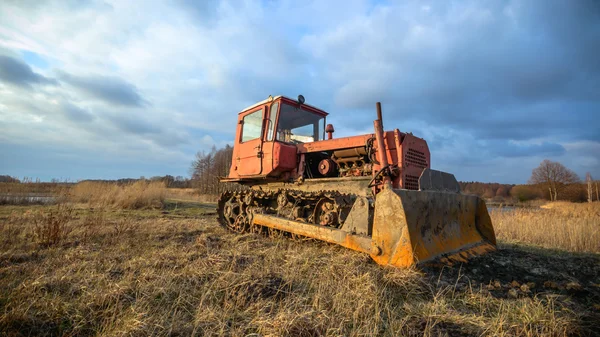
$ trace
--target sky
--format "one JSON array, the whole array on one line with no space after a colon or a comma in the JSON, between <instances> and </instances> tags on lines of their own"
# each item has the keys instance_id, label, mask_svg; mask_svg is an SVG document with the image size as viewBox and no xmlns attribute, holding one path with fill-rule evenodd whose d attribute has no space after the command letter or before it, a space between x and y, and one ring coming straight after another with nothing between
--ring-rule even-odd
<instances>
[{"instance_id":1,"label":"sky","mask_svg":"<svg viewBox=\"0 0 600 337\"><path fill-rule=\"evenodd\" d=\"M543 159L559 161L583 178L587 172L600 179L600 2L595 0L469 1L319 1L268 0L64 1L6 0L0 2L0 174L43 179L109 179L159 175L190 176L190 165L196 153L233 143L238 111L271 95L304 96L307 103L329 111L328 122L335 126L335 137L372 133L376 101L382 101L385 128L410 132L429 141L432 168L454 173L458 180L523 184Z\"/></svg>"}]
</instances>

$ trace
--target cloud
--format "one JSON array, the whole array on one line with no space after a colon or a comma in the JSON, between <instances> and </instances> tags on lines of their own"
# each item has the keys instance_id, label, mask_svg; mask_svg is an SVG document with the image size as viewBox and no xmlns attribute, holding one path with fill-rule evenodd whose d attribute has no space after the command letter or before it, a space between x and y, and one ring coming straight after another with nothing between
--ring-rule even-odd
<instances>
[{"instance_id":1,"label":"cloud","mask_svg":"<svg viewBox=\"0 0 600 337\"><path fill-rule=\"evenodd\" d=\"M383 101L387 119L396 123L419 119L432 125L458 128L485 138L511 138L525 140L552 134L575 138L589 134L590 128L580 125L580 119L589 119L596 124L600 123L600 116L596 112L600 106L596 92L600 87L600 63L592 55L600 54L600 45L591 41L600 41L600 12L596 1L584 1L569 5L559 1L521 3L500 1L487 2L485 6L473 0L451 4L433 3L428 11L422 11L420 2L406 2L397 5L381 6L352 20L342 21L330 30L305 36L300 44L310 50L320 66L317 70L331 82L336 104L348 110L372 111L374 102ZM344 122L349 126L359 126L369 118L358 118ZM547 17L562 17L557 26ZM581 132L572 132L578 126Z\"/></svg>"},{"instance_id":2,"label":"cloud","mask_svg":"<svg viewBox=\"0 0 600 337\"><path fill-rule=\"evenodd\" d=\"M109 117L109 120L116 126L123 131L135 134L153 134L160 133L160 129L157 125L153 125L140 119L123 115L114 115Z\"/></svg>"},{"instance_id":3,"label":"cloud","mask_svg":"<svg viewBox=\"0 0 600 337\"><path fill-rule=\"evenodd\" d=\"M69 74L65 72L59 72L59 79L75 87L83 93L111 104L115 105L137 107L143 107L146 103L135 86L120 78L115 76L106 76L96 75L80 76Z\"/></svg>"},{"instance_id":4,"label":"cloud","mask_svg":"<svg viewBox=\"0 0 600 337\"><path fill-rule=\"evenodd\" d=\"M0 81L20 87L29 88L33 85L57 85L56 80L45 77L33 71L29 65L15 58L4 55L0 55Z\"/></svg>"},{"instance_id":5,"label":"cloud","mask_svg":"<svg viewBox=\"0 0 600 337\"><path fill-rule=\"evenodd\" d=\"M178 4L187 9L194 19L199 18L199 24L205 25L208 24L214 24L217 18L216 17L219 4L219 1L215 0L193 1L195 0L176 0L175 4Z\"/></svg>"},{"instance_id":6,"label":"cloud","mask_svg":"<svg viewBox=\"0 0 600 337\"><path fill-rule=\"evenodd\" d=\"M502 157L515 157L538 156L554 157L562 155L566 152L564 146L556 143L544 142L540 144L522 144L506 141L496 141L492 142L488 142L487 145L491 152Z\"/></svg>"},{"instance_id":7,"label":"cloud","mask_svg":"<svg viewBox=\"0 0 600 337\"><path fill-rule=\"evenodd\" d=\"M4 87L0 84L0 140L21 145L26 152L43 142L50 161L54 154L72 153L107 158L104 167L124 166L123 175L135 176L124 158L134 158L168 174L184 174L195 152L233 141L238 110L272 95L306 96L307 102L331 112L327 120L336 126L336 138L371 132L377 100L383 103L384 125L425 138L430 145L433 167L455 173L459 179L510 182L524 182L543 158L561 161L583 176L585 169L600 177L598 152L600 116L600 61L600 13L598 1L462 1L458 2L349 0L345 1L305 1L213 0L198 2L183 0L142 3L132 1L94 0L83 2L0 2L0 41L0 45L20 67L0 67ZM48 63L42 67L27 53L33 53ZM60 161L48 166L60 173ZM23 161L20 168L35 171Z\"/></svg>"},{"instance_id":8,"label":"cloud","mask_svg":"<svg viewBox=\"0 0 600 337\"><path fill-rule=\"evenodd\" d=\"M96 117L88 111L70 103L62 103L62 110L66 117L70 120L77 123L87 123L93 121Z\"/></svg>"},{"instance_id":9,"label":"cloud","mask_svg":"<svg viewBox=\"0 0 600 337\"><path fill-rule=\"evenodd\" d=\"M168 121L162 121L162 123L155 121L153 122L145 120L143 115L139 114L136 115L122 111L118 113L105 113L103 117L107 120L119 130L135 135L141 136L163 147L172 147L190 143L189 142L187 131L176 130L168 126Z\"/></svg>"}]
</instances>

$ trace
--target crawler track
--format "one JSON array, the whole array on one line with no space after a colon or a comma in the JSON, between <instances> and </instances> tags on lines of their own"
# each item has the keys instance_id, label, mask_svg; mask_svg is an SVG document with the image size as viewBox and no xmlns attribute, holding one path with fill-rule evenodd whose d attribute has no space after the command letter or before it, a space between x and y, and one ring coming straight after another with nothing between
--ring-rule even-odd
<instances>
[{"instance_id":1,"label":"crawler track","mask_svg":"<svg viewBox=\"0 0 600 337\"><path fill-rule=\"evenodd\" d=\"M356 197L352 195L331 191L309 192L285 189L273 191L257 191L253 190L245 191L225 192L219 197L217 211L219 223L232 231L240 233L249 232L263 232L262 226L254 225L252 219L254 214L261 213L297 221L340 228L351 209Z\"/></svg>"}]
</instances>

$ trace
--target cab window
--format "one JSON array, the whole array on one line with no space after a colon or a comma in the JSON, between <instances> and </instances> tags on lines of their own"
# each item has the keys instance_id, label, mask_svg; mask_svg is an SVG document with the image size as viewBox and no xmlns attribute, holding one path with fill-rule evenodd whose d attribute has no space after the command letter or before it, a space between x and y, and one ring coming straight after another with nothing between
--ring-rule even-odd
<instances>
[{"instance_id":1,"label":"cab window","mask_svg":"<svg viewBox=\"0 0 600 337\"><path fill-rule=\"evenodd\" d=\"M263 112L264 108L254 112L250 114L243 117L242 138L242 143L250 140L256 139L261 137L262 126Z\"/></svg>"},{"instance_id":2,"label":"cab window","mask_svg":"<svg viewBox=\"0 0 600 337\"><path fill-rule=\"evenodd\" d=\"M277 140L289 143L304 143L317 141L323 139L323 134L325 118L321 116L303 109L299 107L290 105L283 103L280 108L279 118L277 128Z\"/></svg>"},{"instance_id":3,"label":"cab window","mask_svg":"<svg viewBox=\"0 0 600 337\"><path fill-rule=\"evenodd\" d=\"M270 112L267 141L271 141L273 140L274 132L274 127L276 120L279 104L279 102L276 102L272 104L270 111Z\"/></svg>"}]
</instances>

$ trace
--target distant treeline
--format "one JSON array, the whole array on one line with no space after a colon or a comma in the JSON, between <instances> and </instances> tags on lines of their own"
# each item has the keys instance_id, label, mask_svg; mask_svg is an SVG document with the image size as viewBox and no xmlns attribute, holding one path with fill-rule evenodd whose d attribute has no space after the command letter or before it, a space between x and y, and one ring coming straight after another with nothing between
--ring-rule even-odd
<instances>
[{"instance_id":1,"label":"distant treeline","mask_svg":"<svg viewBox=\"0 0 600 337\"><path fill-rule=\"evenodd\" d=\"M94 182L98 182L115 183L119 185L125 185L134 183L141 180L145 180L155 182L164 182L167 188L192 188L192 183L190 179L182 176L176 176L166 175L164 176L155 176L148 178L143 176L139 178L125 178L113 180L93 179L88 179L80 181L81 182L85 181Z\"/></svg>"},{"instance_id":2,"label":"distant treeline","mask_svg":"<svg viewBox=\"0 0 600 337\"><path fill-rule=\"evenodd\" d=\"M524 184L520 185L476 182L459 182L462 192L468 194L474 194L486 199L490 199L500 201L512 200L520 202L538 199L546 200L550 200L550 196L546 187L542 184ZM583 183L573 183L569 184L564 184L560 194L557 199L558 200L577 202L583 202L587 200L587 185Z\"/></svg>"},{"instance_id":3,"label":"distant treeline","mask_svg":"<svg viewBox=\"0 0 600 337\"><path fill-rule=\"evenodd\" d=\"M510 190L516 185L508 184L491 183L475 182L459 182L460 188L461 186L461 191L467 194L474 194L484 198L490 199L495 198L502 198L502 199L510 197Z\"/></svg>"},{"instance_id":4,"label":"distant treeline","mask_svg":"<svg viewBox=\"0 0 600 337\"><path fill-rule=\"evenodd\" d=\"M459 182L462 192L468 194L474 194L489 200L504 201L526 201L538 199L553 200L562 200L575 202L594 201L599 200L598 182L591 179L589 173L585 183L581 182L577 175L559 163L545 160L538 167L533 169L529 184L520 185L476 182ZM116 179L118 180L85 180L96 182L107 182L121 184L129 184L140 180L161 181L169 188L195 188L198 193L216 195L226 190L241 189L238 184L219 184L219 177L227 177L231 165L233 148L227 144L224 148L218 149L214 147L208 152L202 151L197 153L190 169L191 177L175 176L168 175L162 176ZM27 178L21 180L7 175L0 175L0 183L30 183L49 184ZM53 180L52 183L71 184L73 182Z\"/></svg>"},{"instance_id":5,"label":"distant treeline","mask_svg":"<svg viewBox=\"0 0 600 337\"><path fill-rule=\"evenodd\" d=\"M125 185L134 183L141 180L164 182L167 187L172 188L191 188L193 184L191 179L181 176L177 176L175 177L170 175L160 176L155 176L148 178L143 176L139 178L104 179L89 179L81 180L76 182L68 180L53 179L49 182L43 182L39 179L24 178L22 179L5 175L0 175L0 183L36 184L37 185L70 185L82 182L97 182L112 183L120 185Z\"/></svg>"},{"instance_id":6,"label":"distant treeline","mask_svg":"<svg viewBox=\"0 0 600 337\"><path fill-rule=\"evenodd\" d=\"M8 175L0 175L0 183L19 183L20 181L18 178L12 177Z\"/></svg>"}]
</instances>

